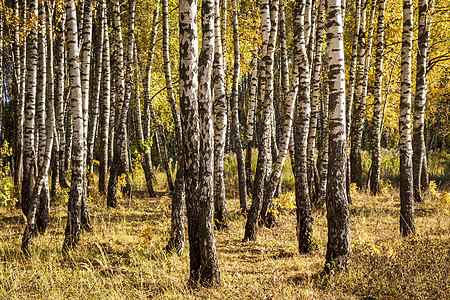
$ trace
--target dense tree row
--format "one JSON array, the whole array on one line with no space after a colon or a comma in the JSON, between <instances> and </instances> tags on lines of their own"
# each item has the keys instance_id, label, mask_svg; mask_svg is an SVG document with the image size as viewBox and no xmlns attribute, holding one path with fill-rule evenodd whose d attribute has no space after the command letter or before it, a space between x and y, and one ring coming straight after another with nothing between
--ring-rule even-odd
<instances>
[{"instance_id":1,"label":"dense tree row","mask_svg":"<svg viewBox=\"0 0 450 300\"><path fill-rule=\"evenodd\" d=\"M119 195L127 197L132 193L130 174L136 166L131 162L139 157L145 176L148 195L155 198L153 165L158 163L164 169L172 199L171 229L166 250L182 254L185 246L185 215L190 246L190 282L213 286L221 281L213 230L228 228L228 216L224 169L225 152L236 153L240 208L246 219L244 242L255 241L259 226L278 226L274 201L280 194L283 167L289 154L295 180L298 248L301 253L309 253L316 247L313 236L313 208L321 209L326 204L328 227L328 239L325 270L345 268L350 260L350 185L355 184L360 190L368 186L373 194L380 193L381 145L389 146L398 139L400 162L400 233L405 236L414 234L414 201L421 201L423 189L427 187L427 149L448 146L448 107L450 76L448 44L450 40L442 27L450 27L448 3L444 1L420 0L416 20L412 0L403 0L403 8L393 1L285 0L238 1L208 0L153 1L2 0L0 15L0 130L0 138L14 145L10 159L15 186L21 189L18 205L27 219L21 249L28 254L32 236L46 231L52 200L60 189L70 189L63 252L78 246L82 231L91 231L88 193L95 188L107 198L106 206L117 208ZM363 176L361 154L366 149L371 149L372 163L368 177ZM256 172L251 169L252 155L257 152ZM446 121L439 117L441 105L447 110ZM98 173L98 187L94 187L91 178Z\"/></svg>"}]
</instances>

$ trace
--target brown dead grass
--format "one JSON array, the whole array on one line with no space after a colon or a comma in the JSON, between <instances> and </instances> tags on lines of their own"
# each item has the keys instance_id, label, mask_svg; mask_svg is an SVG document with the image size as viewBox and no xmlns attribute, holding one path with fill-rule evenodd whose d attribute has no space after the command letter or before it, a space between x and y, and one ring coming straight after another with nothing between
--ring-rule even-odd
<instances>
[{"instance_id":1,"label":"brown dead grass","mask_svg":"<svg viewBox=\"0 0 450 300\"><path fill-rule=\"evenodd\" d=\"M230 229L215 234L222 280L221 286L209 289L190 289L187 285L189 263L188 246L182 257L166 253L162 250L166 243L170 222L169 199L166 195L159 198L136 198L131 201L121 201L122 207L116 210L106 209L100 198L91 203L92 220L94 227L94 233L83 233L79 248L66 257L61 254L65 216L65 205L59 205L52 208L51 223L48 233L34 239L31 258L27 259L20 252L20 239L25 224L19 210L0 208L0 299L263 299L450 299L450 293L450 229L449 210L441 205L440 200L427 197L425 202L417 205L416 214L417 235L407 239L401 239L398 230L399 207L398 190L389 189L383 196L373 197L365 193L357 193L350 208L351 213L352 255L349 270L324 278L319 277L323 267L327 240L326 215L324 211L315 211L314 236L319 246L317 251L309 255L299 255L297 249L295 215L293 211L287 211L280 215L280 226L272 229L260 228L257 242L242 243L245 218L239 214L238 200L229 199Z\"/></svg>"}]
</instances>

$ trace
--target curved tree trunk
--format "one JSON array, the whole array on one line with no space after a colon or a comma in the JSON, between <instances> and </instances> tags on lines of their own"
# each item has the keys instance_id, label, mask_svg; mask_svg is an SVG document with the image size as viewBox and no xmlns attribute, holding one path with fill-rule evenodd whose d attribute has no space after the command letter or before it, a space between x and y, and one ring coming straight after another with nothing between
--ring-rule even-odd
<instances>
[{"instance_id":1,"label":"curved tree trunk","mask_svg":"<svg viewBox=\"0 0 450 300\"><path fill-rule=\"evenodd\" d=\"M66 66L65 61L65 44L66 12L64 7L61 12L57 9L57 18L61 21L56 25L61 29L56 32L56 47L55 64L58 68L55 68L55 98L56 128L59 142L58 153L55 153L55 167L59 175L59 184L61 188L68 189L69 187L66 180L66 168L65 159L66 137L65 122L66 108L69 110L70 105L66 106L66 100L64 96Z\"/></svg>"},{"instance_id":2,"label":"curved tree trunk","mask_svg":"<svg viewBox=\"0 0 450 300\"><path fill-rule=\"evenodd\" d=\"M351 149L350 154L350 168L351 182L357 184L357 187L361 189L363 187L362 172L361 153L362 133L365 114L365 105L366 99L364 91L365 89L364 80L366 49L366 9L368 0L362 0L361 9L361 22L358 34L358 50L357 59L358 61L356 71L356 88L354 100L354 104L352 108L350 134Z\"/></svg>"},{"instance_id":3,"label":"curved tree trunk","mask_svg":"<svg viewBox=\"0 0 450 300\"><path fill-rule=\"evenodd\" d=\"M306 11L308 7L303 0L298 0L296 9L297 13L295 17L298 33L296 44L296 49L298 57L299 88L299 92L297 100L297 107L298 111L297 115L294 140L295 154L294 177L295 175L295 189L297 212L297 229L299 248L299 253L310 253L314 248L314 243L312 237L312 223L313 225L312 210L308 187L307 156L307 152L309 125L311 108L310 103L310 73L308 59L306 51L306 39L305 32L307 27L305 23L305 16L311 14Z\"/></svg>"},{"instance_id":4,"label":"curved tree trunk","mask_svg":"<svg viewBox=\"0 0 450 300\"><path fill-rule=\"evenodd\" d=\"M275 40L277 32L277 26L271 27L271 23L276 25L276 22L271 22L271 18L277 21L278 17L278 1L273 1L271 7L268 0L261 0L260 5L261 23L263 58L261 69L263 71L261 75L261 99L263 99L261 128L262 132L261 138L258 149L258 159L253 188L253 195L252 204L248 216L245 229L244 241L252 241L256 239L257 228L262 206L264 195L264 184L267 179L266 172L268 168L268 155L270 155L271 123L271 109L273 101L273 72L274 52Z\"/></svg>"},{"instance_id":5,"label":"curved tree trunk","mask_svg":"<svg viewBox=\"0 0 450 300\"><path fill-rule=\"evenodd\" d=\"M52 69L53 59L52 51L45 53L45 49L40 49L41 58L44 59L48 54L47 67L48 73L44 72L47 76L48 82L46 110L45 121L41 118L38 120L45 122L44 127L46 134L44 143L44 148L40 154L39 173L33 191L32 197L30 203L30 208L27 215L27 224L22 241L22 250L27 254L29 250L30 240L37 230L42 233L45 232L48 223L49 205L48 174L50 165L54 136L53 134L55 125L54 114L53 91L52 93L53 85L52 81L53 73ZM48 35L42 36L43 40L48 40L49 44L48 50L52 50L52 15L50 10L47 10L48 14L46 17L46 9L43 2L39 10L41 18L48 20ZM46 32L41 28L42 35ZM39 201L39 211L37 215L38 203ZM43 41L41 47L46 46Z\"/></svg>"},{"instance_id":6,"label":"curved tree trunk","mask_svg":"<svg viewBox=\"0 0 450 300\"><path fill-rule=\"evenodd\" d=\"M427 70L428 44L429 34L428 21L429 7L428 0L421 0L419 3L419 23L418 42L417 63L416 86L416 91L414 103L414 116L413 147L413 170L414 192L414 199L418 202L422 201L421 189L424 185L421 180L422 178L423 163L426 158L426 149L424 135L424 122L425 108L427 93ZM428 172L425 168L424 172Z\"/></svg>"},{"instance_id":7,"label":"curved tree trunk","mask_svg":"<svg viewBox=\"0 0 450 300\"><path fill-rule=\"evenodd\" d=\"M104 23L106 20L106 13L101 3L99 3L97 7L97 30L95 48L95 65L96 67L94 77L93 93L91 105L93 106L89 110L89 118L87 140L87 169L88 173L94 173L94 166L93 162L94 158L94 145L98 127L99 119L99 108L101 93L100 94L101 88L103 56L104 32Z\"/></svg>"},{"instance_id":8,"label":"curved tree trunk","mask_svg":"<svg viewBox=\"0 0 450 300\"><path fill-rule=\"evenodd\" d=\"M175 132L179 158L175 182L175 191L172 197L171 226L171 232L169 242L166 249L170 251L175 250L180 257L184 249L185 243L185 229L184 225L185 217L185 197L187 197L187 187L185 180L185 169L187 169L186 162L184 141L183 136L185 133L182 127L180 111L176 100L175 100L172 82L169 52L169 34L168 11L168 0L162 0L163 28L163 54L165 77L168 99L170 104L175 126ZM181 104L181 80L180 81L180 106ZM180 33L180 46L181 44L181 31ZM180 70L180 79L181 79L181 68ZM189 62L187 62L187 66L189 66ZM180 52L180 58L182 57Z\"/></svg>"},{"instance_id":9,"label":"curved tree trunk","mask_svg":"<svg viewBox=\"0 0 450 300\"><path fill-rule=\"evenodd\" d=\"M273 226L275 223L275 216L273 212L273 201L274 199L281 180L281 173L288 151L293 120L294 106L296 102L299 85L300 65L298 54L298 50L296 47L295 56L296 54L293 72L292 86L290 90L288 85L283 88L286 93L286 104L282 129L280 148L276 158L265 188L264 202L261 211L261 218L265 225L269 227ZM280 15L280 21L284 19L284 8L282 8L285 2L281 1L280 4L280 9L282 12ZM282 25L280 35L286 34ZM295 33L296 44L299 38L298 32ZM288 84L288 78L286 77L282 80ZM300 25L296 23L297 29L298 31ZM300 63L306 63L303 59Z\"/></svg>"},{"instance_id":10,"label":"curved tree trunk","mask_svg":"<svg viewBox=\"0 0 450 300\"><path fill-rule=\"evenodd\" d=\"M153 56L153 52L154 42L153 42L148 54L148 61L145 73L145 77L143 82L145 102L144 100L144 136L146 143L152 139L151 128L152 121L154 125L154 136L156 143L157 151L159 154L160 162L161 162L166 173L170 193L174 194L174 187L165 145L163 142L164 139L162 135L163 130L157 120L154 112L152 106L150 95L151 79L151 75ZM154 12L154 16L155 36L151 35L151 40L154 41L156 37L157 16L157 12L156 8ZM148 146L146 151L150 153L151 149ZM157 180L152 171L153 180Z\"/></svg>"},{"instance_id":11,"label":"curved tree trunk","mask_svg":"<svg viewBox=\"0 0 450 300\"><path fill-rule=\"evenodd\" d=\"M150 97L151 77L153 58L154 60L154 51L158 26L158 21L160 6L158 4L153 13L153 18L152 29L150 37L150 48L148 54L148 59L143 84L145 101L144 99L144 123L143 130L144 138L146 142L150 141L152 137L151 130L151 122L153 122L155 139L161 161L166 172L169 189L171 193L174 193L174 187L165 148L161 141L161 137L160 134L162 131L158 123L154 114ZM150 192L153 188L152 184L150 179L150 184L147 180L147 189L149 193L155 195L155 192L151 193ZM145 150L148 154L146 160L150 162L151 166L151 158L150 156L151 150L148 146ZM152 179L156 180L153 171L151 173Z\"/></svg>"},{"instance_id":12,"label":"curved tree trunk","mask_svg":"<svg viewBox=\"0 0 450 300\"><path fill-rule=\"evenodd\" d=\"M317 18L317 23L316 40L314 52L314 59L312 63L312 80L311 89L312 87L311 96L311 114L308 137L307 156L308 187L310 188L310 195L316 199L318 198L319 191L314 192L313 188L316 184L316 181L321 179L316 177L315 155L317 130L319 97L320 85L320 79L322 64L322 54L324 13L324 0L320 0Z\"/></svg>"},{"instance_id":13,"label":"curved tree trunk","mask_svg":"<svg viewBox=\"0 0 450 300\"><path fill-rule=\"evenodd\" d=\"M118 178L123 168L123 164L128 160L123 158L126 157L126 128L129 106L131 95L132 73L132 64L134 45L134 32L135 8L136 0L129 0L129 11L130 15L128 28L127 41L127 51L125 64L126 70L126 76L124 81L120 79L118 81L118 101L123 96L123 101L118 110L120 112L119 117L116 121L114 140L114 148L113 161L110 170L110 175L108 184L107 203L109 207L117 208L117 192ZM120 54L120 44L122 46L120 30L120 16L119 3L115 1L115 20L116 46L118 46ZM123 69L121 70L120 60L117 67L118 69L118 74L123 73ZM126 83L124 93L121 92L122 82Z\"/></svg>"},{"instance_id":14,"label":"curved tree trunk","mask_svg":"<svg viewBox=\"0 0 450 300\"><path fill-rule=\"evenodd\" d=\"M352 51L350 65L348 72L348 85L346 89L346 135L347 147L350 148L350 136L352 117L352 112L355 90L355 76L358 59L358 46L359 36L361 21L361 12L362 0L355 0L355 22L353 39L352 46ZM351 201L350 194L351 175L351 171L350 156L347 156L347 162L346 179L347 195L349 202ZM345 0L341 2L345 9ZM344 21L344 15L343 18Z\"/></svg>"},{"instance_id":15,"label":"curved tree trunk","mask_svg":"<svg viewBox=\"0 0 450 300\"><path fill-rule=\"evenodd\" d=\"M147 186L147 190L150 197L156 197L156 194L153 188L152 180L155 177L153 173L153 169L149 147L145 147L144 141L145 140L142 123L141 109L140 92L140 79L138 59L138 55L137 51L136 44L134 44L134 48L135 78L135 104L134 111L136 115L135 117L137 121L137 131L136 138L139 146L139 150L141 155L141 161L144 172L145 177Z\"/></svg>"},{"instance_id":16,"label":"curved tree trunk","mask_svg":"<svg viewBox=\"0 0 450 300\"><path fill-rule=\"evenodd\" d=\"M243 152L241 138L238 112L239 106L239 98L238 89L240 73L240 55L239 38L238 15L237 0L232 3L234 7L233 12L233 35L234 57L233 83L232 87L231 104L231 127L232 125L231 131L234 137L234 150L236 154L238 169L239 194L240 204L241 211L245 211L247 206L247 196L246 177Z\"/></svg>"}]
</instances>

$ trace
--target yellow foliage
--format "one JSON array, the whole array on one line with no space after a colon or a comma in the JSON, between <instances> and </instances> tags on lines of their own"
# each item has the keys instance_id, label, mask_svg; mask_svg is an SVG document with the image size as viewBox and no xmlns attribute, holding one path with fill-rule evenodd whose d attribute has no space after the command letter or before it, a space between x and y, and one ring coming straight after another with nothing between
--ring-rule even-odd
<instances>
[{"instance_id":1,"label":"yellow foliage","mask_svg":"<svg viewBox=\"0 0 450 300\"><path fill-rule=\"evenodd\" d=\"M450 209L450 192L446 192L442 198L442 199L441 203L442 207L446 210L447 214Z\"/></svg>"},{"instance_id":2,"label":"yellow foliage","mask_svg":"<svg viewBox=\"0 0 450 300\"><path fill-rule=\"evenodd\" d=\"M354 198L357 194L358 188L356 183L351 183L350 186L350 192L351 198Z\"/></svg>"},{"instance_id":3,"label":"yellow foliage","mask_svg":"<svg viewBox=\"0 0 450 300\"><path fill-rule=\"evenodd\" d=\"M116 196L120 198L123 197L122 188L126 186L127 183L126 178L126 174L124 173L118 177L118 185L116 193Z\"/></svg>"},{"instance_id":4,"label":"yellow foliage","mask_svg":"<svg viewBox=\"0 0 450 300\"><path fill-rule=\"evenodd\" d=\"M433 199L439 199L441 195L440 194L438 191L437 186L435 182L436 181L430 181L429 186L429 192Z\"/></svg>"},{"instance_id":5,"label":"yellow foliage","mask_svg":"<svg viewBox=\"0 0 450 300\"><path fill-rule=\"evenodd\" d=\"M56 201L54 202L61 203L67 204L69 199L69 188L66 189L61 187L59 184L57 188L57 192Z\"/></svg>"},{"instance_id":6,"label":"yellow foliage","mask_svg":"<svg viewBox=\"0 0 450 300\"><path fill-rule=\"evenodd\" d=\"M285 209L290 210L294 209L296 205L295 198L295 194L292 190L289 193L283 194L278 198L274 199L274 205L273 209L268 209L268 212L273 214L276 216L283 210Z\"/></svg>"}]
</instances>

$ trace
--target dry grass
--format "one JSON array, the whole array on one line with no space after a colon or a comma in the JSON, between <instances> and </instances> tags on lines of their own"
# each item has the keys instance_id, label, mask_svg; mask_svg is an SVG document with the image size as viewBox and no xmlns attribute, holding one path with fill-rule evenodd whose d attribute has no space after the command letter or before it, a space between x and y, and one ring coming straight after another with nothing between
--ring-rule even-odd
<instances>
[{"instance_id":1,"label":"dry grass","mask_svg":"<svg viewBox=\"0 0 450 300\"><path fill-rule=\"evenodd\" d=\"M194 290L187 287L188 271L188 247L181 258L163 251L168 234L170 213L169 208L170 200L166 195L156 199L140 198L121 202L122 206L117 210L106 209L100 198L91 203L92 220L94 227L94 233L83 233L79 248L66 257L62 257L61 250L65 220L65 207L61 205L52 208L50 231L34 239L31 258L27 259L20 252L20 239L25 224L19 210L0 208L0 299L140 299L147 298L170 299L417 299L450 299L450 242L449 209L443 207L439 199L426 198L425 202L418 205L416 212L417 236L403 240L398 233L398 219L399 213L398 190L386 189L385 195L374 197L364 193L356 193L351 208L352 250L351 265L347 271L323 279L318 275L323 268L327 236L325 211L315 212L314 236L320 248L311 255L298 255L295 232L296 220L294 211L281 213L281 226L271 229L261 228L258 233L258 241L253 243L241 243L245 218L239 214L238 200L229 199L230 226L228 230L216 233L216 241L223 285L215 288Z\"/></svg>"}]
</instances>

